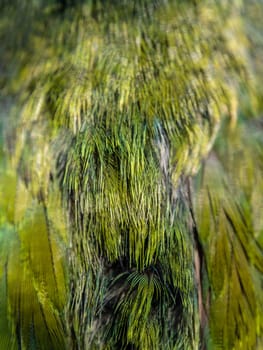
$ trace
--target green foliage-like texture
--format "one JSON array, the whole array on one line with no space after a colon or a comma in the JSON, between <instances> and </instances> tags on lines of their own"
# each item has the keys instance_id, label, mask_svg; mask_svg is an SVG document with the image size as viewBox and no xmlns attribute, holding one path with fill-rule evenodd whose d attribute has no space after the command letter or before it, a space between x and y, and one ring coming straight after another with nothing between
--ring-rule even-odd
<instances>
[{"instance_id":1,"label":"green foliage-like texture","mask_svg":"<svg viewBox=\"0 0 263 350\"><path fill-rule=\"evenodd\" d=\"M257 337L262 334L262 233L262 222L260 212L262 208L262 138L256 121L247 123L242 122L234 132L229 133L223 128L213 152L206 162L200 175L198 190L196 198L196 207L199 231L204 247L207 270L207 280L205 286L207 295L206 302L210 311L210 345L212 349L255 349L257 342ZM224 143L220 140L224 135Z\"/></svg>"},{"instance_id":2,"label":"green foliage-like texture","mask_svg":"<svg viewBox=\"0 0 263 350\"><path fill-rule=\"evenodd\" d=\"M1 310L0 332L2 349L196 349L200 346L216 349L256 349L262 335L262 221L260 217L262 206L262 170L263 166L262 137L256 130L256 121L237 120L240 93L250 102L245 112L250 113L254 103L250 96L251 80L242 4L238 0L231 3L212 1L124 1L79 1L78 5L66 7L59 2L20 2L21 12L25 17L19 30L16 23L22 17L10 6L4 5L0 25L3 39L9 32L9 40L5 39L3 65L7 72L1 80L4 94L14 96L13 127L4 126L7 149L11 155L3 155L0 190ZM5 68L12 56L11 68Z\"/></svg>"}]
</instances>

